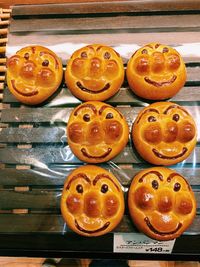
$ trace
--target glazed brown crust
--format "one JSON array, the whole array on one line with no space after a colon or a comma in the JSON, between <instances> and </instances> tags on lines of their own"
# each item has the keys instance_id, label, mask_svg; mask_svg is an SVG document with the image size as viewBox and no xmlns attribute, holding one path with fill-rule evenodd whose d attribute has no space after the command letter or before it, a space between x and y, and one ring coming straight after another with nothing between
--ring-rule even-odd
<instances>
[{"instance_id":1,"label":"glazed brown crust","mask_svg":"<svg viewBox=\"0 0 200 267\"><path fill-rule=\"evenodd\" d=\"M91 163L98 163L107 161L111 159L123 150L128 141L129 131L127 123L122 114L116 109L109 105L102 102L94 101L89 101L91 102L86 102L80 105L73 110L71 114L68 122L67 129L68 143L72 151L80 160Z\"/></svg>"},{"instance_id":2,"label":"glazed brown crust","mask_svg":"<svg viewBox=\"0 0 200 267\"><path fill-rule=\"evenodd\" d=\"M156 100L160 100L167 99L173 96L184 86L186 79L186 68L183 60L180 54L174 49L172 47L161 44L151 43L139 49L138 49L130 59L127 66L127 72L126 72L129 85L135 94L143 98L147 99Z\"/></svg>"},{"instance_id":3,"label":"glazed brown crust","mask_svg":"<svg viewBox=\"0 0 200 267\"><path fill-rule=\"evenodd\" d=\"M141 111L134 122L132 129L132 137L134 145L139 154L147 161L153 164L158 165L170 165L175 164L182 161L188 157L191 153L196 145L197 139L197 131L195 123L193 119L186 109L174 103L168 102L158 102L150 105L142 110Z\"/></svg>"},{"instance_id":4,"label":"glazed brown crust","mask_svg":"<svg viewBox=\"0 0 200 267\"><path fill-rule=\"evenodd\" d=\"M68 87L73 94L80 99L86 101L103 101L109 98L115 94L120 88L123 82L124 78L124 68L122 60L119 54L111 47L100 44L93 44L81 48L74 52L67 64L65 75L65 80Z\"/></svg>"},{"instance_id":5,"label":"glazed brown crust","mask_svg":"<svg viewBox=\"0 0 200 267\"><path fill-rule=\"evenodd\" d=\"M20 50L13 56L8 59L7 64L7 81L8 87L12 94L21 102L30 105L36 105L41 103L50 97L58 88L62 80L63 72L62 68L62 64L60 60L54 52L45 47L34 45L36 46L31 46L25 47Z\"/></svg>"},{"instance_id":6,"label":"glazed brown crust","mask_svg":"<svg viewBox=\"0 0 200 267\"><path fill-rule=\"evenodd\" d=\"M129 212L132 219L137 228L145 234L154 239L161 240L170 240L179 237L191 224L196 214L196 202L194 194L186 179L174 171L173 170L161 167L154 167L141 171L133 178L128 195L128 202ZM162 175L163 179L162 181L157 177ZM142 180L141 177L145 177Z\"/></svg>"},{"instance_id":7,"label":"glazed brown crust","mask_svg":"<svg viewBox=\"0 0 200 267\"><path fill-rule=\"evenodd\" d=\"M62 215L65 221L70 228L77 233L84 236L99 236L108 233L114 229L122 219L124 211L124 199L121 187L115 176L111 173L97 166L87 165L75 169L66 179L63 190L61 200L61 209Z\"/></svg>"}]
</instances>

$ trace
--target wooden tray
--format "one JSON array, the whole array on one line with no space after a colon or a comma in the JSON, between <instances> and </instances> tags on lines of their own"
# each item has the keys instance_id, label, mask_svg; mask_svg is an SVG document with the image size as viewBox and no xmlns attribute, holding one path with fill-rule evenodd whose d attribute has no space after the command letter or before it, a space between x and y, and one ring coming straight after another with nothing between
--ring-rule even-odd
<instances>
[{"instance_id":1,"label":"wooden tray","mask_svg":"<svg viewBox=\"0 0 200 267\"><path fill-rule=\"evenodd\" d=\"M0 175L1 179L0 190L0 255L13 255L71 257L129 258L140 259L199 259L200 253L200 159L199 134L197 146L191 156L182 163L170 167L187 177L194 190L198 204L197 215L191 227L177 240L171 255L113 253L113 236L115 232L128 233L137 232L129 217L127 211L120 224L114 232L98 238L83 238L70 231L65 225L60 212L60 198L64 180L71 170L82 164L71 152L67 144L67 139L65 135L68 118L72 109L81 102L73 96L62 82L61 87L53 97L38 107L27 107L18 102L9 92L5 84L3 99L3 108L1 113L0 154L1 164ZM141 1L125 1L121 2L86 3L51 5L13 6L10 30L8 37L7 56L11 55L21 48L29 44L40 44L48 47L58 54L62 59L64 69L67 60L75 49L90 43L104 43L112 46L122 55L125 69L128 59L136 48L153 41L174 46L181 52L186 63L188 76L185 86L177 95L169 100L186 107L195 119L200 133L200 51L200 1L187 2L183 1ZM112 171L118 178L123 185L126 193L133 176L141 169L151 167L140 158L134 150L130 140L124 151L110 162L102 165ZM135 96L128 87L126 80L119 93L107 101L118 108L125 116L130 126L141 109L150 103Z\"/></svg>"}]
</instances>

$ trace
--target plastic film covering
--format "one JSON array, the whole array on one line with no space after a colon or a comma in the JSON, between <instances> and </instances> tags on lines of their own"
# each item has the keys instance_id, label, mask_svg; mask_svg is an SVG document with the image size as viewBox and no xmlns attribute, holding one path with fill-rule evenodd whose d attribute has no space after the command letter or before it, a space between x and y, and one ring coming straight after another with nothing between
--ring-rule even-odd
<instances>
[{"instance_id":1,"label":"plastic film covering","mask_svg":"<svg viewBox=\"0 0 200 267\"><path fill-rule=\"evenodd\" d=\"M1 213L0 232L30 232L66 233L71 230L65 225L60 212L60 201L63 185L66 178L71 171L84 163L74 156L68 145L66 133L66 128L70 113L81 101L72 95L63 81L59 89L51 98L39 106L25 106L16 100L5 85L3 101L4 108L1 115L0 154L1 162L1 182L0 207ZM178 94L168 100L182 106L191 114L196 123L198 131L198 141L194 150L186 160L175 165L167 167L175 170L186 178L194 190L197 202L197 215L193 223L185 234L200 235L200 169L200 149L199 145L200 131L200 39L198 34L189 32L187 39L182 32L171 32L151 33L132 32L124 30L111 32L90 33L74 34L70 32L43 29L35 31L31 27L20 32L15 29L22 26L22 21L18 20L11 23L7 53L8 58L22 47L33 44L45 46L53 51L62 59L64 72L68 60L74 51L88 44L95 43L101 43L111 46L120 54L123 59L125 70L128 60L135 51L143 45L155 40L175 48L183 56L187 69L187 80L185 85ZM126 201L128 189L134 175L142 170L153 166L146 162L136 153L130 137L129 141L121 153L110 161L99 165L113 173L120 182L124 191ZM139 98L131 91L125 78L120 91L106 102L115 107L123 114L128 123L130 131L138 113L145 107L154 102ZM123 218L115 232L132 232L137 231L130 219L127 208ZM39 29L40 27L36 19L34 27Z\"/></svg>"}]
</instances>

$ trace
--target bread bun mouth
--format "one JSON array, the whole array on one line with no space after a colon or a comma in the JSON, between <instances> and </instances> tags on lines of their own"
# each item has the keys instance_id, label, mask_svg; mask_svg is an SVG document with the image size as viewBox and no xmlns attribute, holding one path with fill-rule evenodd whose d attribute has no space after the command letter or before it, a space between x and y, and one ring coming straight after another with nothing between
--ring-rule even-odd
<instances>
[{"instance_id":1,"label":"bread bun mouth","mask_svg":"<svg viewBox=\"0 0 200 267\"><path fill-rule=\"evenodd\" d=\"M109 89L110 87L110 83L106 83L104 87L100 89L96 90L91 89L84 86L82 84L79 80L76 84L79 88L81 90L88 93L93 94L97 94L105 91Z\"/></svg>"}]
</instances>

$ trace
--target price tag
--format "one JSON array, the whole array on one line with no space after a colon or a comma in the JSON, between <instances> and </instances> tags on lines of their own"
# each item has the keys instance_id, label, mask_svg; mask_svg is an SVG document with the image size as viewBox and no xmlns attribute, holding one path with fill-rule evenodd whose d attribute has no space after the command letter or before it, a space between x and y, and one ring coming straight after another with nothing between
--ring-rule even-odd
<instances>
[{"instance_id":1,"label":"price tag","mask_svg":"<svg viewBox=\"0 0 200 267\"><path fill-rule=\"evenodd\" d=\"M165 241L160 241L154 240L142 234L138 233L114 233L114 243L113 250L114 252L123 253L155 253L170 254L172 251L174 246L175 240Z\"/></svg>"}]
</instances>

